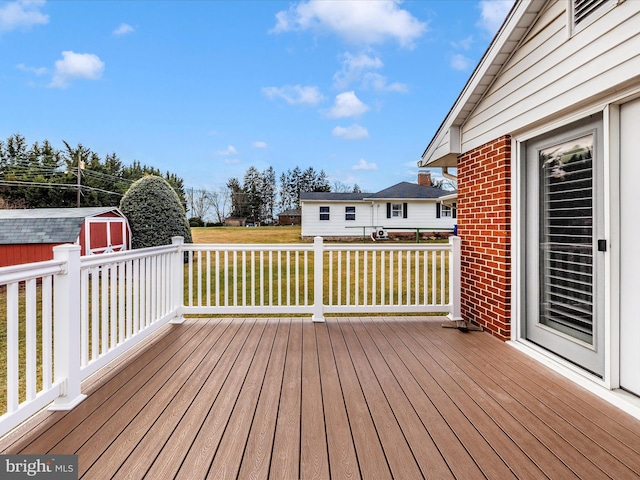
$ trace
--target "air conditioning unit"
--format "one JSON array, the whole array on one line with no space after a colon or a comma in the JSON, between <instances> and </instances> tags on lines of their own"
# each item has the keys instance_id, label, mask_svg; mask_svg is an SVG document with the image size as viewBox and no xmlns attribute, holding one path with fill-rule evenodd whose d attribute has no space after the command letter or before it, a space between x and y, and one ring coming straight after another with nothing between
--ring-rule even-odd
<instances>
[{"instance_id":1,"label":"air conditioning unit","mask_svg":"<svg viewBox=\"0 0 640 480\"><path fill-rule=\"evenodd\" d=\"M381 228L378 228L376 232L376 238L379 239L386 239L388 238L388 234L387 231Z\"/></svg>"}]
</instances>

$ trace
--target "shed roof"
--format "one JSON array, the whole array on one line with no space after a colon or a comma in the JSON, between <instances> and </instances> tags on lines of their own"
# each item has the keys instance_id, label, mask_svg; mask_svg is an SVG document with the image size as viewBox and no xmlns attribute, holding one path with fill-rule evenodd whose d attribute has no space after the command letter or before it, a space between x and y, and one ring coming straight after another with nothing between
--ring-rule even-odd
<instances>
[{"instance_id":1,"label":"shed roof","mask_svg":"<svg viewBox=\"0 0 640 480\"><path fill-rule=\"evenodd\" d=\"M116 212L120 217L124 215L115 207L85 207L83 208L49 208L0 210L0 244L9 245L9 244L72 243L77 240L85 218L99 215L110 212Z\"/></svg>"},{"instance_id":2,"label":"shed roof","mask_svg":"<svg viewBox=\"0 0 640 480\"><path fill-rule=\"evenodd\" d=\"M301 216L301 210L299 209L288 209L278 214L278 216Z\"/></svg>"}]
</instances>

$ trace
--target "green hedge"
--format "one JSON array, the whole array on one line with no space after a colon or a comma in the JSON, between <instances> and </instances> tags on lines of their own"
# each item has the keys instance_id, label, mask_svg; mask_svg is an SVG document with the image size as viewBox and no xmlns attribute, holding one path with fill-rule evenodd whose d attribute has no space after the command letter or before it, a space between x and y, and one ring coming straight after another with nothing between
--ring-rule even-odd
<instances>
[{"instance_id":1,"label":"green hedge","mask_svg":"<svg viewBox=\"0 0 640 480\"><path fill-rule=\"evenodd\" d=\"M133 183L121 200L120 209L129 221L132 233L132 248L141 248L171 244L171 237L176 236L183 236L186 243L192 243L192 239L189 225L187 221L186 214L177 194L167 181L160 177L151 175L142 178Z\"/></svg>"}]
</instances>

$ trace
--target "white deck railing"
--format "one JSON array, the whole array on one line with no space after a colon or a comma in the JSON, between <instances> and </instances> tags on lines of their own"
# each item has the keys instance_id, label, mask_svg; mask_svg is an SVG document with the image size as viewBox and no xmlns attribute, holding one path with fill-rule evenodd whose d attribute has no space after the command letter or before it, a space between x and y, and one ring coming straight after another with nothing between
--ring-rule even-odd
<instances>
[{"instance_id":1,"label":"white deck railing","mask_svg":"<svg viewBox=\"0 0 640 480\"><path fill-rule=\"evenodd\" d=\"M4 400L4 414L0 415L0 436L51 403L51 409L71 409L82 400L81 382L168 322L181 322L184 314L309 314L314 321L323 321L325 313L448 313L451 318L460 319L460 256L459 239L453 236L448 244L379 245L325 244L317 237L313 244L278 245L185 245L179 237L168 246L81 257L79 245L64 245L54 248L54 261L0 268L0 322L0 340L6 344L6 370L0 373L0 400Z\"/></svg>"}]
</instances>

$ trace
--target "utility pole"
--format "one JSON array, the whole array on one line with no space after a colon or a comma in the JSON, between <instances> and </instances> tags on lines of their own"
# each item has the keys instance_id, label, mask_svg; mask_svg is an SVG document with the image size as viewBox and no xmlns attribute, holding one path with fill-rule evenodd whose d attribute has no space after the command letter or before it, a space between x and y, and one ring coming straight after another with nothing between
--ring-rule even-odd
<instances>
[{"instance_id":1,"label":"utility pole","mask_svg":"<svg viewBox=\"0 0 640 480\"><path fill-rule=\"evenodd\" d=\"M78 151L78 161L77 182L77 208L80 208L81 204L81 170L84 169L84 163L81 159L81 153L82 152Z\"/></svg>"}]
</instances>

